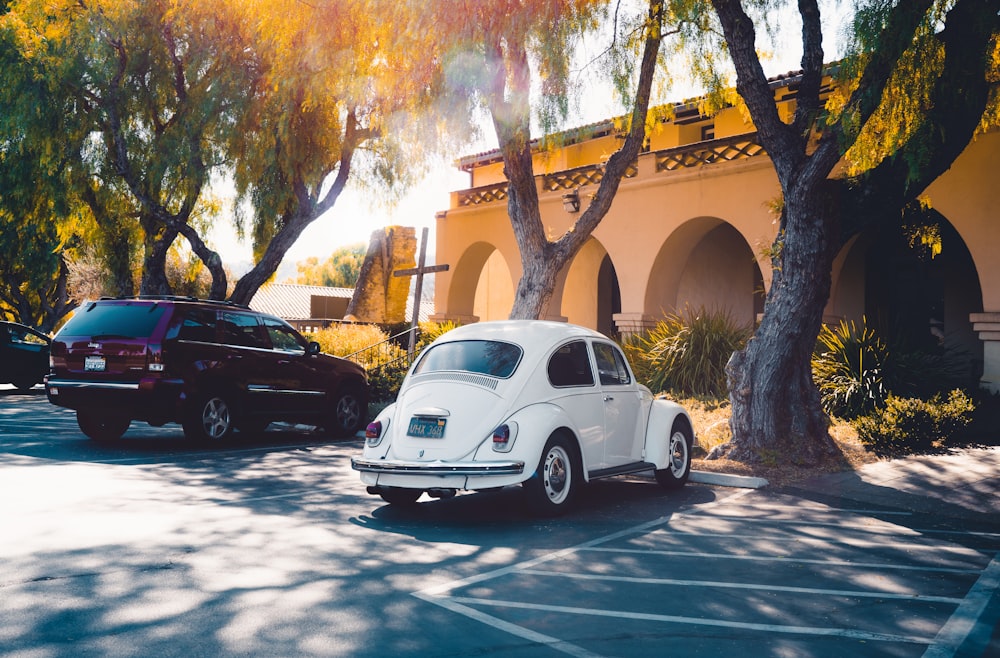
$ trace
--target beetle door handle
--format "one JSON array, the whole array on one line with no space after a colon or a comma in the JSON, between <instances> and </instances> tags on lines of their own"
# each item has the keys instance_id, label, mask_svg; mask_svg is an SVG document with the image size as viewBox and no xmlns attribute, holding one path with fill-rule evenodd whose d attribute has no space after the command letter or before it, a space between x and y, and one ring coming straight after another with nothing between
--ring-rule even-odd
<instances>
[{"instance_id":1,"label":"beetle door handle","mask_svg":"<svg viewBox=\"0 0 1000 658\"><path fill-rule=\"evenodd\" d=\"M615 400L613 396L607 396L607 395L603 398L605 402L611 401Z\"/></svg>"}]
</instances>

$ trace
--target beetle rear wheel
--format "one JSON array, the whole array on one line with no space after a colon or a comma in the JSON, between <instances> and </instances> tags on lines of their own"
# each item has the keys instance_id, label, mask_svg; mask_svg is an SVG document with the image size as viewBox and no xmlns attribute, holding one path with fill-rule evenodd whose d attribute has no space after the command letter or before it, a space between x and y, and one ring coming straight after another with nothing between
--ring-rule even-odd
<instances>
[{"instance_id":1,"label":"beetle rear wheel","mask_svg":"<svg viewBox=\"0 0 1000 658\"><path fill-rule=\"evenodd\" d=\"M393 488L384 488L379 491L379 494L384 501L390 504L402 506L414 506L423 492L419 489Z\"/></svg>"},{"instance_id":2,"label":"beetle rear wheel","mask_svg":"<svg viewBox=\"0 0 1000 658\"><path fill-rule=\"evenodd\" d=\"M524 482L524 488L535 511L543 516L553 516L565 512L573 503L582 478L574 444L566 436L552 435L546 444L536 471L530 479Z\"/></svg>"}]
</instances>

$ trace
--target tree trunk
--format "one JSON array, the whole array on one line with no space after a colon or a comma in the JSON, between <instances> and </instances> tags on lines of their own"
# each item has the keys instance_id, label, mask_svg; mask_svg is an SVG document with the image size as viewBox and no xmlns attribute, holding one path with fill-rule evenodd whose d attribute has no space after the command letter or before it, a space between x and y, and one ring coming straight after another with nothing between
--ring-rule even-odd
<instances>
[{"instance_id":1,"label":"tree trunk","mask_svg":"<svg viewBox=\"0 0 1000 658\"><path fill-rule=\"evenodd\" d=\"M152 218L143 218L141 222L144 230L144 250L143 269L140 287L140 295L163 296L173 294L166 273L166 255L170 246L177 235L177 231L169 228L163 228L161 233L158 229L160 225Z\"/></svg>"},{"instance_id":2,"label":"tree trunk","mask_svg":"<svg viewBox=\"0 0 1000 658\"><path fill-rule=\"evenodd\" d=\"M713 452L713 457L723 456L745 462L783 462L812 466L840 454L828 431L828 420L812 377L811 358L831 284L832 259L837 245L838 225L829 195L808 189L799 189L785 200L784 229L775 244L775 270L762 321L748 346L731 357L727 370L732 410L730 424L734 441Z\"/></svg>"}]
</instances>

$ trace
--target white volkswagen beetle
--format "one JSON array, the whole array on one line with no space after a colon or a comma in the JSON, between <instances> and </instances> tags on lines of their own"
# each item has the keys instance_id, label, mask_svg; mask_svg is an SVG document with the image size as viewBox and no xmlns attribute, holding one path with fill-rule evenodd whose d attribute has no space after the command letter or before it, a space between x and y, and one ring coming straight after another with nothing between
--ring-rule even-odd
<instances>
[{"instance_id":1,"label":"white volkswagen beetle","mask_svg":"<svg viewBox=\"0 0 1000 658\"><path fill-rule=\"evenodd\" d=\"M452 497L459 490L480 490L522 484L537 512L548 515L568 509L583 482L604 477L652 470L662 487L680 488L689 477L694 435L691 420L680 404L653 397L649 389L637 382L620 348L600 333L575 325L542 321L502 321L465 325L442 335L422 352L404 379L396 402L383 410L367 429L363 456L351 460L370 492L393 504L413 504L425 492L436 498Z\"/></svg>"}]
</instances>

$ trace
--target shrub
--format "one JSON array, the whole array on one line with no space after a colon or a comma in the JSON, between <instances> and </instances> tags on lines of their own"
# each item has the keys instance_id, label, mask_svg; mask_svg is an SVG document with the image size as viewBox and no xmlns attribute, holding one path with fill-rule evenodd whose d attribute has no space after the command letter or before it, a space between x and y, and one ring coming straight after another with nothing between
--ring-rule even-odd
<instances>
[{"instance_id":1,"label":"shrub","mask_svg":"<svg viewBox=\"0 0 1000 658\"><path fill-rule=\"evenodd\" d=\"M750 326L738 324L727 311L709 310L702 307L696 310L686 309L683 314L671 314L642 336L626 341L625 348L637 371L636 376L654 391L672 391L680 394L725 397L728 391L725 367L733 352L743 348L753 331Z\"/></svg>"},{"instance_id":2,"label":"shrub","mask_svg":"<svg viewBox=\"0 0 1000 658\"><path fill-rule=\"evenodd\" d=\"M958 389L951 391L946 401L939 394L926 401L915 398L903 398L890 395L885 399L885 408L857 418L854 422L860 441L879 455L894 455L923 452L953 443L961 430L969 424L975 407L971 399Z\"/></svg>"},{"instance_id":3,"label":"shrub","mask_svg":"<svg viewBox=\"0 0 1000 658\"><path fill-rule=\"evenodd\" d=\"M817 344L812 360L813 378L820 392L824 410L830 415L847 419L853 419L882 407L888 394L884 379L886 364L890 358L888 347L863 320L859 328L854 322L842 322L836 327L823 326L817 339Z\"/></svg>"},{"instance_id":4,"label":"shrub","mask_svg":"<svg viewBox=\"0 0 1000 658\"><path fill-rule=\"evenodd\" d=\"M323 351L332 354L343 357L349 357L367 370L369 377L369 390L371 401L380 402L394 399L402 382L409 364L405 348L389 340L390 336L376 325L360 324L337 324L321 330L312 335L312 339L319 342Z\"/></svg>"}]
</instances>

